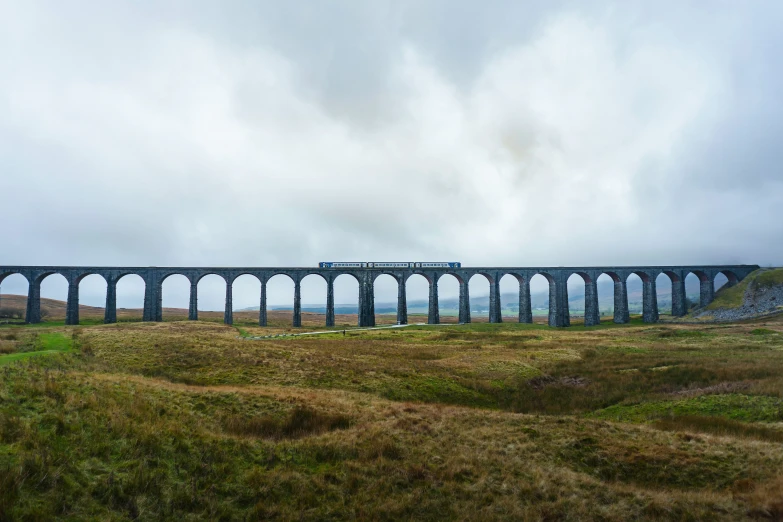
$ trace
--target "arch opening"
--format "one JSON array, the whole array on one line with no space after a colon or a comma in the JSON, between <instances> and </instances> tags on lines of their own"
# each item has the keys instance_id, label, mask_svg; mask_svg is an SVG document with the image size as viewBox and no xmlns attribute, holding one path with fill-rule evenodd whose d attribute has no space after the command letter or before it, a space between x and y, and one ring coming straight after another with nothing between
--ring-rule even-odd
<instances>
[{"instance_id":1,"label":"arch opening","mask_svg":"<svg viewBox=\"0 0 783 522\"><path fill-rule=\"evenodd\" d=\"M293 279L286 274L276 274L269 278L266 285L267 307L267 325L280 328L292 326L292 315L294 307L294 301L295 285Z\"/></svg>"},{"instance_id":2,"label":"arch opening","mask_svg":"<svg viewBox=\"0 0 783 522\"><path fill-rule=\"evenodd\" d=\"M689 272L685 278L685 288L687 307L688 311L701 307L701 291L702 283L709 281L705 274L701 272Z\"/></svg>"},{"instance_id":3,"label":"arch opening","mask_svg":"<svg viewBox=\"0 0 783 522\"><path fill-rule=\"evenodd\" d=\"M729 270L722 270L719 274L726 278L726 283L730 287L735 285L739 282L739 278L733 271Z\"/></svg>"},{"instance_id":4,"label":"arch opening","mask_svg":"<svg viewBox=\"0 0 783 522\"><path fill-rule=\"evenodd\" d=\"M374 289L374 308L376 324L378 325L398 323L398 293L399 287L398 280L393 276L389 274L381 274L373 281Z\"/></svg>"},{"instance_id":5,"label":"arch opening","mask_svg":"<svg viewBox=\"0 0 783 522\"><path fill-rule=\"evenodd\" d=\"M359 324L360 303L359 294L359 280L352 274L344 273L337 276L334 280L335 326L350 326Z\"/></svg>"},{"instance_id":6,"label":"arch opening","mask_svg":"<svg viewBox=\"0 0 783 522\"><path fill-rule=\"evenodd\" d=\"M629 309L635 308L641 310L643 323L654 323L658 321L659 317L659 313L657 301L656 280L651 274L643 271L635 271L628 277L627 281L629 300ZM641 288L632 293L630 288Z\"/></svg>"},{"instance_id":7,"label":"arch opening","mask_svg":"<svg viewBox=\"0 0 783 522\"><path fill-rule=\"evenodd\" d=\"M609 273L601 273L596 280L599 306L599 315L602 321L606 320L613 319L615 307L614 296L614 286L615 280Z\"/></svg>"},{"instance_id":8,"label":"arch opening","mask_svg":"<svg viewBox=\"0 0 783 522\"><path fill-rule=\"evenodd\" d=\"M643 279L639 273L633 272L626 279L626 284L628 304L628 312L631 317L636 316L641 316L643 312Z\"/></svg>"},{"instance_id":9,"label":"arch opening","mask_svg":"<svg viewBox=\"0 0 783 522\"><path fill-rule=\"evenodd\" d=\"M231 310L232 324L237 324L245 326L254 326L258 324L258 313L261 288L260 280L255 276L251 274L241 274L232 281L231 286ZM224 320L225 318L225 309L224 311Z\"/></svg>"},{"instance_id":10,"label":"arch opening","mask_svg":"<svg viewBox=\"0 0 783 522\"><path fill-rule=\"evenodd\" d=\"M514 322L518 322L520 317L520 297L519 293L522 284L520 280L520 276L513 274L505 274L500 277L499 284L501 311L501 317L503 317L503 321Z\"/></svg>"},{"instance_id":11,"label":"arch opening","mask_svg":"<svg viewBox=\"0 0 783 522\"><path fill-rule=\"evenodd\" d=\"M552 285L552 278L549 274L537 273L530 278L531 309L534 323L547 323L550 312L550 289Z\"/></svg>"},{"instance_id":12,"label":"arch opening","mask_svg":"<svg viewBox=\"0 0 783 522\"><path fill-rule=\"evenodd\" d=\"M429 291L430 281L422 274L411 274L405 282L407 299L408 323L426 323L428 319L429 307Z\"/></svg>"},{"instance_id":13,"label":"arch opening","mask_svg":"<svg viewBox=\"0 0 783 522\"><path fill-rule=\"evenodd\" d=\"M27 298L29 291L29 282L22 274L16 273L0 276L0 322L5 323L21 323L24 321L27 307Z\"/></svg>"},{"instance_id":14,"label":"arch opening","mask_svg":"<svg viewBox=\"0 0 783 522\"><path fill-rule=\"evenodd\" d=\"M185 276L181 274L171 274L164 279L161 284L162 319L168 321L183 321L188 319L189 306L190 300L190 280Z\"/></svg>"},{"instance_id":15,"label":"arch opening","mask_svg":"<svg viewBox=\"0 0 783 522\"><path fill-rule=\"evenodd\" d=\"M327 283L323 276L316 274L308 274L300 280L301 303L302 325L312 327L325 325L327 293Z\"/></svg>"},{"instance_id":16,"label":"arch opening","mask_svg":"<svg viewBox=\"0 0 783 522\"><path fill-rule=\"evenodd\" d=\"M732 286L728 278L724 272L718 272L715 276L713 281L714 291L716 292L722 288Z\"/></svg>"},{"instance_id":17,"label":"arch opening","mask_svg":"<svg viewBox=\"0 0 783 522\"><path fill-rule=\"evenodd\" d=\"M219 275L215 274L205 274L199 278L197 285L197 292L198 298L197 307L199 320L214 322L223 322L226 304L226 290L227 284L225 279Z\"/></svg>"},{"instance_id":18,"label":"arch opening","mask_svg":"<svg viewBox=\"0 0 783 522\"><path fill-rule=\"evenodd\" d=\"M479 273L471 276L468 281L468 285L470 298L470 313L472 322L489 322L490 318L490 287L492 283L492 279L488 274Z\"/></svg>"},{"instance_id":19,"label":"arch opening","mask_svg":"<svg viewBox=\"0 0 783 522\"><path fill-rule=\"evenodd\" d=\"M125 274L120 276L116 283L116 318L118 322L129 322L142 321L144 316L144 302L146 285L144 279L140 276L136 274Z\"/></svg>"},{"instance_id":20,"label":"arch opening","mask_svg":"<svg viewBox=\"0 0 783 522\"><path fill-rule=\"evenodd\" d=\"M69 285L67 280L62 274L56 273L50 273L40 277L40 318L41 322L56 322L65 321L66 317L66 306L67 302Z\"/></svg>"},{"instance_id":21,"label":"arch opening","mask_svg":"<svg viewBox=\"0 0 783 522\"><path fill-rule=\"evenodd\" d=\"M79 287L78 301L79 307L79 324L103 324L105 317L105 312L107 288L107 283L104 277L98 274L88 274L80 279L78 283Z\"/></svg>"},{"instance_id":22,"label":"arch opening","mask_svg":"<svg viewBox=\"0 0 783 522\"><path fill-rule=\"evenodd\" d=\"M657 302L659 310L659 314L664 315L673 315L673 302L676 298L676 290L675 286L679 278L673 272L663 272L656 277L656 286Z\"/></svg>"},{"instance_id":23,"label":"arch opening","mask_svg":"<svg viewBox=\"0 0 783 522\"><path fill-rule=\"evenodd\" d=\"M576 319L576 324L584 324L587 307L587 284L593 280L585 273L573 273L567 278L568 298L568 303L569 317L571 320Z\"/></svg>"},{"instance_id":24,"label":"arch opening","mask_svg":"<svg viewBox=\"0 0 783 522\"><path fill-rule=\"evenodd\" d=\"M438 311L440 323L459 323L460 282L457 275L449 273L445 273L438 280Z\"/></svg>"}]
</instances>

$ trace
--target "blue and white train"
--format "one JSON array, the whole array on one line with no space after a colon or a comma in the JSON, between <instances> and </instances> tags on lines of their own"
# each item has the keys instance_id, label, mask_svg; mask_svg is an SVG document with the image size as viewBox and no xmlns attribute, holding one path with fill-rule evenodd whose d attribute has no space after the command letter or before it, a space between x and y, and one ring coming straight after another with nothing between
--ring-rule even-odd
<instances>
[{"instance_id":1,"label":"blue and white train","mask_svg":"<svg viewBox=\"0 0 783 522\"><path fill-rule=\"evenodd\" d=\"M319 262L319 268L380 268L384 269L407 268L461 268L461 262Z\"/></svg>"}]
</instances>

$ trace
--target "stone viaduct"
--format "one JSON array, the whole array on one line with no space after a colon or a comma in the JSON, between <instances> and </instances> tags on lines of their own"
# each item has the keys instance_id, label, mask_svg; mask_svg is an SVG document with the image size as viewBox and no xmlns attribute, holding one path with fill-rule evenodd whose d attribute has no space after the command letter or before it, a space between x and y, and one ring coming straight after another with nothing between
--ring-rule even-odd
<instances>
[{"instance_id":1,"label":"stone viaduct","mask_svg":"<svg viewBox=\"0 0 783 522\"><path fill-rule=\"evenodd\" d=\"M605 273L614 280L614 323L625 323L629 321L626 280L632 274L638 275L643 283L643 321L651 323L658 321L656 278L665 273L672 284L672 316L684 316L687 311L685 279L691 272L700 279L700 306L705 306L713 300L715 278L720 272L727 277L729 286L735 284L759 267L755 265L726 265L712 266L699 265L695 266L579 267L470 268L399 269L267 268L82 267L48 266L0 266L0 281L13 274L22 274L29 283L26 317L26 323L40 323L40 290L42 281L51 274L62 274L68 282L66 324L75 325L79 323L79 283L87 275L98 274L107 281L105 323L116 323L116 285L121 278L133 274L140 276L145 284L143 321L162 321L162 284L165 279L176 274L184 275L190 282L189 320L197 320L198 281L206 275L216 274L226 281L224 323L233 324L232 284L238 276L250 274L261 282L259 325L267 326L266 283L272 277L282 273L294 281L293 326L301 326L301 300L300 283L304 277L314 274L322 277L327 283L326 326L334 326L334 279L343 274L353 276L359 283L359 326L375 325L374 296L374 281L379 276L387 273L398 282L397 320L401 324L407 324L406 280L414 274L421 274L429 283L428 324L439 324L437 280L448 273L459 281L459 322L470 323L470 304L468 281L475 275L484 276L489 282L489 322L502 322L499 283L502 276L511 275L519 281L519 323L531 323L532 317L529 282L533 276L540 274L549 281L549 325L559 327L570 326L568 303L567 279L577 273L585 282L585 326L599 324L597 278Z\"/></svg>"}]
</instances>

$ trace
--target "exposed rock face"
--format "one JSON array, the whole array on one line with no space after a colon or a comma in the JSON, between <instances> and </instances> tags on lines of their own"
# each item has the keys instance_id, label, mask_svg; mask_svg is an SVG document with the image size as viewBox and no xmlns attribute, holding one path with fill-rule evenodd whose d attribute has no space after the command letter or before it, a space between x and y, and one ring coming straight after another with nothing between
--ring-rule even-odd
<instances>
[{"instance_id":1,"label":"exposed rock face","mask_svg":"<svg viewBox=\"0 0 783 522\"><path fill-rule=\"evenodd\" d=\"M758 284L755 278L769 270L762 270L750 274L742 298L742 305L734 307L728 306L724 307L718 306L712 306L695 311L692 317L704 320L733 321L752 318L778 312L783 312L783 284ZM720 301L716 301L713 305L718 305Z\"/></svg>"}]
</instances>

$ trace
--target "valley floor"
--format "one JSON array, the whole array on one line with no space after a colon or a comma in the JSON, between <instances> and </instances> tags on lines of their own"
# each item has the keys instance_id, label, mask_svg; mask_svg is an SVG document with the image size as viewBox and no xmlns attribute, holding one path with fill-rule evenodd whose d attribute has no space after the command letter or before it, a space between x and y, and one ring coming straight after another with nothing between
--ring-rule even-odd
<instances>
[{"instance_id":1,"label":"valley floor","mask_svg":"<svg viewBox=\"0 0 783 522\"><path fill-rule=\"evenodd\" d=\"M256 520L435 519L478 520L702 520L781 519L783 515L783 318L729 325L612 325L552 329L542 325L485 324L347 332L343 335L251 340L247 337L290 330L283 315L268 329L245 323L233 328L210 321L70 326L0 326L0 520ZM308 326L319 327L314 316Z\"/></svg>"}]
</instances>

